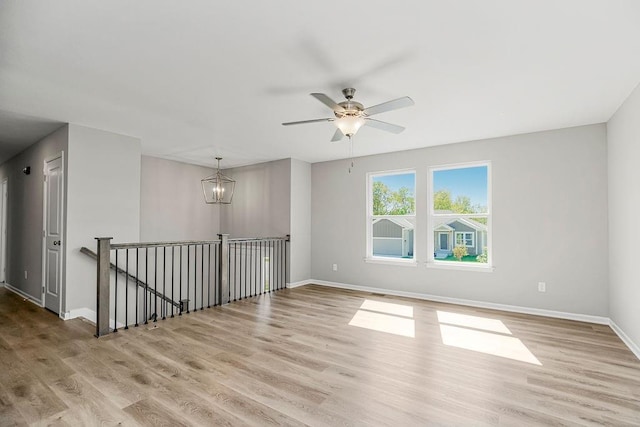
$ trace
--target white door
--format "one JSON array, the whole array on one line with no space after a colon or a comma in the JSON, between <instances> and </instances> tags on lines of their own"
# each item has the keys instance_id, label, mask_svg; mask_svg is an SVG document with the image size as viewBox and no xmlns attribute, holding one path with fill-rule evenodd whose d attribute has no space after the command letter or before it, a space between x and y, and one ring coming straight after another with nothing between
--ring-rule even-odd
<instances>
[{"instance_id":1,"label":"white door","mask_svg":"<svg viewBox=\"0 0 640 427\"><path fill-rule=\"evenodd\" d=\"M2 183L2 187L0 197L0 282L6 282L6 275L7 255L6 251L7 247L7 222L8 182L5 178Z\"/></svg>"},{"instance_id":2,"label":"white door","mask_svg":"<svg viewBox=\"0 0 640 427\"><path fill-rule=\"evenodd\" d=\"M56 313L60 311L61 282L62 274L62 246L63 202L63 169L62 156L53 160L45 162L44 209L45 216L44 227L45 240L44 273L44 304L46 308Z\"/></svg>"}]
</instances>

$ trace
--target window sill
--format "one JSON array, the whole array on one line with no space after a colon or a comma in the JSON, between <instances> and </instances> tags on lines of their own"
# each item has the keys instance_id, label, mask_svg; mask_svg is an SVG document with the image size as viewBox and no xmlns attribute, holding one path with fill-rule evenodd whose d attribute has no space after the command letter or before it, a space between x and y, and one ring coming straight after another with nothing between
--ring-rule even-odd
<instances>
[{"instance_id":1,"label":"window sill","mask_svg":"<svg viewBox=\"0 0 640 427\"><path fill-rule=\"evenodd\" d=\"M389 265L401 266L412 267L417 267L417 261L414 259L405 259L397 258L399 259L380 257L367 257L363 259L367 263Z\"/></svg>"},{"instance_id":2,"label":"window sill","mask_svg":"<svg viewBox=\"0 0 640 427\"><path fill-rule=\"evenodd\" d=\"M451 261L442 262L434 261L430 261L426 263L426 267L429 268L449 270L468 271L481 272L486 273L490 273L494 271L496 267L489 265L482 266L478 265L468 265L464 263L460 263Z\"/></svg>"}]
</instances>

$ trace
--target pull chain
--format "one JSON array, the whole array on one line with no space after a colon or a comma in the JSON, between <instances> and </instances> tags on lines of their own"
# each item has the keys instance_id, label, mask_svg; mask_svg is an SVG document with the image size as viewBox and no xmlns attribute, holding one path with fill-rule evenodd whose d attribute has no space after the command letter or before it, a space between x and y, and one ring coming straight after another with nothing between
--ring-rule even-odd
<instances>
[{"instance_id":1,"label":"pull chain","mask_svg":"<svg viewBox=\"0 0 640 427\"><path fill-rule=\"evenodd\" d=\"M352 135L348 135L349 140L350 152L350 165L348 169L348 173L350 174L354 166L353 153L353 144Z\"/></svg>"}]
</instances>

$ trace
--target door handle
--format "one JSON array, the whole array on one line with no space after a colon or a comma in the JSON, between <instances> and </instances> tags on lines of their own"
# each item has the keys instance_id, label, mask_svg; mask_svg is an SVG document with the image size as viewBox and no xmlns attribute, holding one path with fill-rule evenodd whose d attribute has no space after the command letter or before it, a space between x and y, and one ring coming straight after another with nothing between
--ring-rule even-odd
<instances>
[{"instance_id":1,"label":"door handle","mask_svg":"<svg viewBox=\"0 0 640 427\"><path fill-rule=\"evenodd\" d=\"M61 241L54 241L53 244L54 246L59 245L57 246L61 245Z\"/></svg>"}]
</instances>

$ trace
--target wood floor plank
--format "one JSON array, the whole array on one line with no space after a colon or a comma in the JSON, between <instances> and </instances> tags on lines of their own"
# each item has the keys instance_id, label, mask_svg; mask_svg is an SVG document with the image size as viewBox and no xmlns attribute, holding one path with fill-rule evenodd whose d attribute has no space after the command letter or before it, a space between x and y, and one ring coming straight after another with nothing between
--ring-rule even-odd
<instances>
[{"instance_id":1,"label":"wood floor plank","mask_svg":"<svg viewBox=\"0 0 640 427\"><path fill-rule=\"evenodd\" d=\"M66 322L5 290L0 288L0 425L229 425L351 426L364 425L404 426L409 425L581 425L640 425L640 363L608 326L360 292L307 285L143 325L98 339L93 337L94 326L81 318ZM403 310L414 329L414 338L377 330L374 324L350 325L360 309L390 317L384 306ZM529 352L539 363L496 349L513 343ZM451 330L465 333L453 340L444 338Z\"/></svg>"}]
</instances>

